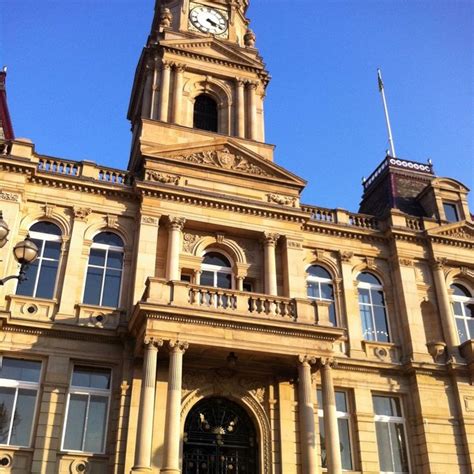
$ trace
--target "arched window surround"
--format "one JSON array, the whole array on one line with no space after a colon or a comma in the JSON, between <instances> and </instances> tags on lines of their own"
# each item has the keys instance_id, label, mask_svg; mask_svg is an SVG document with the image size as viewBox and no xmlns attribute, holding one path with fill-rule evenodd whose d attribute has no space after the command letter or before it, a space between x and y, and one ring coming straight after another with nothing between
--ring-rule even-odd
<instances>
[{"instance_id":1,"label":"arched window surround","mask_svg":"<svg viewBox=\"0 0 474 474\"><path fill-rule=\"evenodd\" d=\"M62 226L55 222L45 219L40 219L29 226L29 236L36 244L39 250L38 259L29 266L26 272L27 281L17 283L16 294L22 296L29 296L37 298L52 299L54 298L58 289L59 272L61 263L63 236L63 231ZM51 226L50 231L52 232L47 232L47 226Z\"/></svg>"},{"instance_id":2,"label":"arched window surround","mask_svg":"<svg viewBox=\"0 0 474 474\"><path fill-rule=\"evenodd\" d=\"M218 104L213 97L206 93L202 93L195 97L193 111L193 128L217 133L219 129L219 109Z\"/></svg>"},{"instance_id":3,"label":"arched window surround","mask_svg":"<svg viewBox=\"0 0 474 474\"><path fill-rule=\"evenodd\" d=\"M125 244L122 235L114 229L102 229L94 234L92 238L84 283L84 287L82 299L84 304L117 308L121 305L124 276ZM108 243L98 242L102 235L112 235L115 242ZM99 289L99 292L94 290Z\"/></svg>"},{"instance_id":4,"label":"arched window surround","mask_svg":"<svg viewBox=\"0 0 474 474\"><path fill-rule=\"evenodd\" d=\"M334 271L325 264L319 261L317 261L308 265L307 266L305 271L306 277L307 297L313 300L333 301L329 309L329 314L330 322L336 327L340 321L340 308L338 307L336 295L336 280L334 277ZM311 268L320 267L328 276L317 276L309 274ZM329 298L329 290L331 294Z\"/></svg>"},{"instance_id":5,"label":"arched window surround","mask_svg":"<svg viewBox=\"0 0 474 474\"><path fill-rule=\"evenodd\" d=\"M362 336L364 340L380 342L392 342L392 336L390 328L388 311L387 310L387 297L385 291L383 282L377 272L370 269L363 269L357 273L356 280L360 314L362 327ZM371 280L373 281L361 281L362 279ZM365 279L363 275L368 275Z\"/></svg>"},{"instance_id":6,"label":"arched window surround","mask_svg":"<svg viewBox=\"0 0 474 474\"><path fill-rule=\"evenodd\" d=\"M449 292L451 296L453 317L454 317L458 336L460 345L468 340L474 339L474 293L471 286L462 281L455 279L450 286Z\"/></svg>"}]
</instances>

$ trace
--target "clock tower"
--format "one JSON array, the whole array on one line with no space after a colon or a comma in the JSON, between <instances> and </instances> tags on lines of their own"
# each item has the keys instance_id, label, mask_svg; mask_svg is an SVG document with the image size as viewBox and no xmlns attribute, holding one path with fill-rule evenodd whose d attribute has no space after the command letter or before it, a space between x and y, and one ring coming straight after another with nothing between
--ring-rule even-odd
<instances>
[{"instance_id":1,"label":"clock tower","mask_svg":"<svg viewBox=\"0 0 474 474\"><path fill-rule=\"evenodd\" d=\"M273 161L273 146L264 143L264 117L263 104L269 75L255 45L256 38L249 25L246 15L249 0L157 0L151 31L137 66L128 114L133 134L129 170L134 171L143 170L146 155L168 151L172 146L182 148L207 144L226 142L256 154L265 160Z\"/></svg>"}]
</instances>

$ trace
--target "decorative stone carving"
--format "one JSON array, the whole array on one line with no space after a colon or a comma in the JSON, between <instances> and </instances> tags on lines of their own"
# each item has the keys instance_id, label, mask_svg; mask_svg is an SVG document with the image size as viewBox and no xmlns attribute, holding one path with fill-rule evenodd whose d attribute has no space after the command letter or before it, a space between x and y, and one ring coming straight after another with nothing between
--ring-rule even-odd
<instances>
[{"instance_id":1,"label":"decorative stone carving","mask_svg":"<svg viewBox=\"0 0 474 474\"><path fill-rule=\"evenodd\" d=\"M398 260L399 265L404 266L411 267L414 265L414 261L412 259L408 258L399 257Z\"/></svg>"},{"instance_id":2,"label":"decorative stone carving","mask_svg":"<svg viewBox=\"0 0 474 474\"><path fill-rule=\"evenodd\" d=\"M428 351L433 358L434 362L439 362L440 358L444 355L446 347L446 343L445 343L441 341L431 341L426 343L426 345L428 349Z\"/></svg>"},{"instance_id":3,"label":"decorative stone carving","mask_svg":"<svg viewBox=\"0 0 474 474\"><path fill-rule=\"evenodd\" d=\"M11 201L18 202L19 200L19 196L15 194L7 192L0 192L0 200Z\"/></svg>"},{"instance_id":4,"label":"decorative stone carving","mask_svg":"<svg viewBox=\"0 0 474 474\"><path fill-rule=\"evenodd\" d=\"M248 28L244 36L244 42L245 46L252 48L254 48L256 43L256 36L254 32L249 28Z\"/></svg>"},{"instance_id":5,"label":"decorative stone carving","mask_svg":"<svg viewBox=\"0 0 474 474\"><path fill-rule=\"evenodd\" d=\"M461 267L460 271L461 275L466 276L472 278L474 278L474 270L471 269L467 267Z\"/></svg>"},{"instance_id":6,"label":"decorative stone carving","mask_svg":"<svg viewBox=\"0 0 474 474\"><path fill-rule=\"evenodd\" d=\"M464 400L465 408L467 412L474 412L474 397L472 396L464 396Z\"/></svg>"},{"instance_id":7,"label":"decorative stone carving","mask_svg":"<svg viewBox=\"0 0 474 474\"><path fill-rule=\"evenodd\" d=\"M170 27L173 19L172 13L170 9L166 7L165 7L161 10L160 21L160 27L165 28Z\"/></svg>"},{"instance_id":8,"label":"decorative stone carving","mask_svg":"<svg viewBox=\"0 0 474 474\"><path fill-rule=\"evenodd\" d=\"M317 362L320 367L324 366L328 366L332 368L337 368L338 366L338 361L332 357L319 357L317 360Z\"/></svg>"},{"instance_id":9,"label":"decorative stone carving","mask_svg":"<svg viewBox=\"0 0 474 474\"><path fill-rule=\"evenodd\" d=\"M192 254L193 248L195 244L198 239L198 236L193 234L187 233L186 232L183 236L183 251L186 253Z\"/></svg>"},{"instance_id":10,"label":"decorative stone carving","mask_svg":"<svg viewBox=\"0 0 474 474\"><path fill-rule=\"evenodd\" d=\"M474 239L474 232L472 229L468 228L458 228L460 227L442 232L438 235L445 237L460 239L464 240L473 241Z\"/></svg>"},{"instance_id":11,"label":"decorative stone carving","mask_svg":"<svg viewBox=\"0 0 474 474\"><path fill-rule=\"evenodd\" d=\"M228 148L225 147L220 150L213 150L197 152L189 155L178 155L173 158L188 162L215 167L216 166L225 169L250 174L264 176L269 176L271 175L259 166L251 163L245 158L243 156L232 153Z\"/></svg>"},{"instance_id":12,"label":"decorative stone carving","mask_svg":"<svg viewBox=\"0 0 474 474\"><path fill-rule=\"evenodd\" d=\"M339 251L340 257L342 262L350 263L352 258L353 258L354 254L352 251Z\"/></svg>"},{"instance_id":13,"label":"decorative stone carving","mask_svg":"<svg viewBox=\"0 0 474 474\"><path fill-rule=\"evenodd\" d=\"M323 249L315 249L314 252L314 254L317 260L322 260L324 257L324 253L325 253Z\"/></svg>"},{"instance_id":14,"label":"decorative stone carving","mask_svg":"<svg viewBox=\"0 0 474 474\"><path fill-rule=\"evenodd\" d=\"M375 263L375 261L373 257L365 257L365 260L367 268L372 270L376 268Z\"/></svg>"},{"instance_id":15,"label":"decorative stone carving","mask_svg":"<svg viewBox=\"0 0 474 474\"><path fill-rule=\"evenodd\" d=\"M170 216L169 215L168 225L170 229L172 229L182 231L184 227L186 220L185 218Z\"/></svg>"},{"instance_id":16,"label":"decorative stone carving","mask_svg":"<svg viewBox=\"0 0 474 474\"><path fill-rule=\"evenodd\" d=\"M81 208L75 207L74 206L73 211L74 218L80 221L87 222L87 217L91 214L92 210L91 208Z\"/></svg>"},{"instance_id":17,"label":"decorative stone carving","mask_svg":"<svg viewBox=\"0 0 474 474\"><path fill-rule=\"evenodd\" d=\"M145 336L143 342L144 346L151 346L157 349L163 346L163 340L155 337Z\"/></svg>"},{"instance_id":18,"label":"decorative stone carving","mask_svg":"<svg viewBox=\"0 0 474 474\"><path fill-rule=\"evenodd\" d=\"M317 360L318 359L314 356L310 356L305 354L302 354L298 355L298 362L303 365L308 365L310 366L316 364Z\"/></svg>"},{"instance_id":19,"label":"decorative stone carving","mask_svg":"<svg viewBox=\"0 0 474 474\"><path fill-rule=\"evenodd\" d=\"M274 202L281 205L287 206L296 207L297 199L296 197L292 196L287 196L275 194L271 193L272 194L267 194L268 202Z\"/></svg>"},{"instance_id":20,"label":"decorative stone carving","mask_svg":"<svg viewBox=\"0 0 474 474\"><path fill-rule=\"evenodd\" d=\"M153 170L147 170L146 173L146 180L160 182L164 184L171 184L178 185L180 181L180 176L161 173L157 171Z\"/></svg>"},{"instance_id":21,"label":"decorative stone carving","mask_svg":"<svg viewBox=\"0 0 474 474\"><path fill-rule=\"evenodd\" d=\"M216 233L216 242L221 244L224 243L225 238L225 234L223 233Z\"/></svg>"},{"instance_id":22,"label":"decorative stone carving","mask_svg":"<svg viewBox=\"0 0 474 474\"><path fill-rule=\"evenodd\" d=\"M174 340L175 341L171 340L169 342L169 347L170 351L175 352L180 352L184 353L189 347L189 346L188 342L184 341Z\"/></svg>"},{"instance_id":23,"label":"decorative stone carving","mask_svg":"<svg viewBox=\"0 0 474 474\"><path fill-rule=\"evenodd\" d=\"M55 207L54 205L45 204L42 208L44 213L44 216L50 218L54 215L53 214Z\"/></svg>"},{"instance_id":24,"label":"decorative stone carving","mask_svg":"<svg viewBox=\"0 0 474 474\"><path fill-rule=\"evenodd\" d=\"M276 245L277 242L280 237L280 234L276 233L264 232L263 235L263 241L264 245Z\"/></svg>"},{"instance_id":25,"label":"decorative stone carving","mask_svg":"<svg viewBox=\"0 0 474 474\"><path fill-rule=\"evenodd\" d=\"M444 257L438 257L437 259L436 257L432 263L433 270L434 269L439 269L444 270L447 265L448 261L448 259Z\"/></svg>"},{"instance_id":26,"label":"decorative stone carving","mask_svg":"<svg viewBox=\"0 0 474 474\"><path fill-rule=\"evenodd\" d=\"M150 216L142 216L141 218L141 222L142 224L151 225L158 225L159 221L159 218Z\"/></svg>"},{"instance_id":27,"label":"decorative stone carving","mask_svg":"<svg viewBox=\"0 0 474 474\"><path fill-rule=\"evenodd\" d=\"M253 394L257 399L261 403L263 403L265 398L265 388L262 382L245 377L240 379L239 384L246 390Z\"/></svg>"},{"instance_id":28,"label":"decorative stone carving","mask_svg":"<svg viewBox=\"0 0 474 474\"><path fill-rule=\"evenodd\" d=\"M114 215L108 214L105 219L106 219L107 228L108 227L113 228L117 226L118 217Z\"/></svg>"},{"instance_id":29,"label":"decorative stone carving","mask_svg":"<svg viewBox=\"0 0 474 474\"><path fill-rule=\"evenodd\" d=\"M290 248L298 249L302 249L302 243L297 241L291 240L287 240L287 246Z\"/></svg>"}]
</instances>

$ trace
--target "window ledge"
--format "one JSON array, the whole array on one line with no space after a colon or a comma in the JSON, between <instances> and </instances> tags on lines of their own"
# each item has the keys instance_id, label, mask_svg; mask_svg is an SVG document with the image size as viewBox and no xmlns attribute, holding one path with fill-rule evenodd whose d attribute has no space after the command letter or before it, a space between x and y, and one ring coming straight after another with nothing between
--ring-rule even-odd
<instances>
[{"instance_id":1,"label":"window ledge","mask_svg":"<svg viewBox=\"0 0 474 474\"><path fill-rule=\"evenodd\" d=\"M12 319L16 319L32 321L52 322L57 311L57 299L47 299L18 295L9 295L5 298L8 300L8 305L7 309L10 313Z\"/></svg>"},{"instance_id":2,"label":"window ledge","mask_svg":"<svg viewBox=\"0 0 474 474\"><path fill-rule=\"evenodd\" d=\"M474 339L470 339L461 344L459 348L460 348L461 355L465 358L466 362L470 364L470 363L474 362Z\"/></svg>"},{"instance_id":3,"label":"window ledge","mask_svg":"<svg viewBox=\"0 0 474 474\"><path fill-rule=\"evenodd\" d=\"M125 313L123 309L117 308L85 304L81 303L76 305L76 314L77 324L80 326L99 328L114 330L118 327Z\"/></svg>"},{"instance_id":4,"label":"window ledge","mask_svg":"<svg viewBox=\"0 0 474 474\"><path fill-rule=\"evenodd\" d=\"M383 362L394 363L399 364L401 355L400 347L394 343L386 342L371 341L364 340L362 343L366 354L369 359L376 360Z\"/></svg>"}]
</instances>

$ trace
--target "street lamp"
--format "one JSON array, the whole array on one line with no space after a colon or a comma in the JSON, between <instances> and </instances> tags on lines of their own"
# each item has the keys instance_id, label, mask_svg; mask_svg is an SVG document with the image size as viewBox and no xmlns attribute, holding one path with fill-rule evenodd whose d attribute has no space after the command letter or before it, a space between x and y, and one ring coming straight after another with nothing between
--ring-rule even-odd
<instances>
[{"instance_id":1,"label":"street lamp","mask_svg":"<svg viewBox=\"0 0 474 474\"><path fill-rule=\"evenodd\" d=\"M35 243L27 236L24 240L16 244L13 250L14 257L20 265L19 274L8 276L0 280L0 286L3 286L8 280L17 279L21 282L27 280L26 273L28 265L34 262L38 256L39 250ZM7 242L7 237L9 230L7 223L5 222L1 210L0 213L0 248L4 246Z\"/></svg>"}]
</instances>

